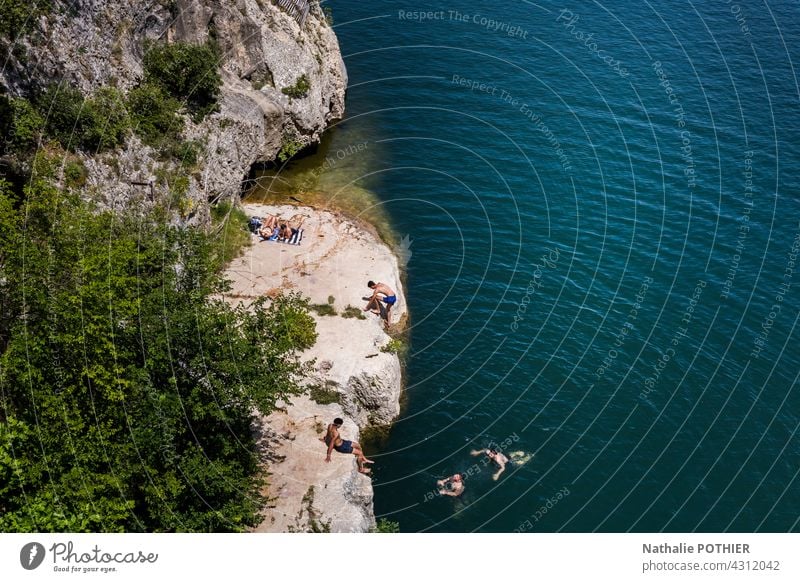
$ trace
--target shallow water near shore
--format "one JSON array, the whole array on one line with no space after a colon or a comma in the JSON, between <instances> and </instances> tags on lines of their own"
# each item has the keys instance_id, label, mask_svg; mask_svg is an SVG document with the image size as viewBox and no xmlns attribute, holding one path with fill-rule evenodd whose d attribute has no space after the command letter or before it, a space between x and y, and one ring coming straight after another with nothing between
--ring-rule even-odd
<instances>
[{"instance_id":1,"label":"shallow water near shore","mask_svg":"<svg viewBox=\"0 0 800 582\"><path fill-rule=\"evenodd\" d=\"M378 211L390 216L396 238L407 237L407 295L412 317L405 412L373 455L376 515L398 522L404 531L798 531L800 464L797 326L800 291L796 261L800 243L800 211L796 195L800 173L800 92L792 63L800 63L800 19L796 5L782 0L759 8L722 2L694 5L672 0L655 6L618 1L572 7L530 2L434 2L416 7L342 0L331 7L350 78L347 121L332 134L329 152L366 140L376 145L319 175L315 190L348 202L355 213ZM492 481L493 468L468 453L492 443L534 456ZM429 495L437 479L458 471L466 475L466 493L456 501ZM299 160L289 168L302 180L325 158Z\"/></svg>"},{"instance_id":2,"label":"shallow water near shore","mask_svg":"<svg viewBox=\"0 0 800 582\"><path fill-rule=\"evenodd\" d=\"M380 187L380 178L374 174L380 163L382 144L377 140L378 132L368 121L349 122L345 119L338 122L324 134L320 144L289 161L276 167L257 170L251 178L244 199L247 203L296 204L341 211L374 226L381 238L392 246L396 244L396 236L391 226L389 215L375 190Z\"/></svg>"}]
</instances>

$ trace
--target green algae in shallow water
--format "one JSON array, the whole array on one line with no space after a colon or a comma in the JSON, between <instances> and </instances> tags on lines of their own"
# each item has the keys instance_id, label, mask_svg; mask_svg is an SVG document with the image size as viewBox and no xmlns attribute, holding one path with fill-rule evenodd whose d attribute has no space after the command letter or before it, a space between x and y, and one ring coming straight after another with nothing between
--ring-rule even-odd
<instances>
[{"instance_id":1,"label":"green algae in shallow water","mask_svg":"<svg viewBox=\"0 0 800 582\"><path fill-rule=\"evenodd\" d=\"M340 211L371 224L375 227L382 240L391 246L395 246L397 238L392 229L385 207L372 189L379 179L372 173L378 165L382 146L376 143L373 136L362 127L352 130L344 124L328 130L314 151L275 167L266 167L256 170L251 179L251 187L245 196L246 202L274 204L296 204Z\"/></svg>"}]
</instances>

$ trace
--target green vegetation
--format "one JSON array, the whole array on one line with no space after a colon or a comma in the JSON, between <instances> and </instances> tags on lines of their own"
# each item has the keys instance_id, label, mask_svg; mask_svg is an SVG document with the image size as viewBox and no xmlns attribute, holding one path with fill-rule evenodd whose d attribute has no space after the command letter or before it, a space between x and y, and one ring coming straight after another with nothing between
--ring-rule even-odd
<instances>
[{"instance_id":1,"label":"green vegetation","mask_svg":"<svg viewBox=\"0 0 800 582\"><path fill-rule=\"evenodd\" d=\"M0 149L1 153L26 151L35 148L44 130L45 121L28 100L18 98L10 99L4 96L0 96L0 141Z\"/></svg>"},{"instance_id":2,"label":"green vegetation","mask_svg":"<svg viewBox=\"0 0 800 582\"><path fill-rule=\"evenodd\" d=\"M211 207L212 225L212 239L215 243L215 259L218 265L222 266L227 265L230 261L239 256L244 248L252 243L248 228L249 220L244 211L228 202L224 202Z\"/></svg>"},{"instance_id":3,"label":"green vegetation","mask_svg":"<svg viewBox=\"0 0 800 582\"><path fill-rule=\"evenodd\" d=\"M184 169L194 169L197 165L203 148L203 144L196 140L177 140L167 144L162 150L162 152L166 158L177 160Z\"/></svg>"},{"instance_id":4,"label":"green vegetation","mask_svg":"<svg viewBox=\"0 0 800 582\"><path fill-rule=\"evenodd\" d=\"M162 160L175 159L183 168L191 169L197 166L203 146L199 141L182 139L181 134L185 126L184 119L179 113L181 106L180 102L168 94L162 87L146 83L132 89L128 96L128 106L134 131L144 143L159 150Z\"/></svg>"},{"instance_id":5,"label":"green vegetation","mask_svg":"<svg viewBox=\"0 0 800 582\"><path fill-rule=\"evenodd\" d=\"M75 150L81 143L81 137L84 132L90 132L91 116L91 111L84 110L84 97L79 90L71 86L51 85L36 101L37 109L45 119L45 127L47 134L58 140L65 149Z\"/></svg>"},{"instance_id":6,"label":"green vegetation","mask_svg":"<svg viewBox=\"0 0 800 582\"><path fill-rule=\"evenodd\" d=\"M293 138L285 138L277 157L280 162L284 163L293 157L303 149L303 144L299 141Z\"/></svg>"},{"instance_id":7,"label":"green vegetation","mask_svg":"<svg viewBox=\"0 0 800 582\"><path fill-rule=\"evenodd\" d=\"M116 147L124 142L129 129L128 115L120 92L111 87L98 90L91 98L87 99L76 89L67 85L52 85L33 102L23 98L10 98L0 95L0 126L3 130L2 145L3 151L24 155L37 147L40 138L47 137L57 140L65 149L72 150L81 149L97 151Z\"/></svg>"},{"instance_id":8,"label":"green vegetation","mask_svg":"<svg viewBox=\"0 0 800 582\"><path fill-rule=\"evenodd\" d=\"M385 346L381 347L381 351L385 353L390 353L395 354L404 355L407 349L406 343L401 340L402 339L392 338Z\"/></svg>"},{"instance_id":9,"label":"green vegetation","mask_svg":"<svg viewBox=\"0 0 800 582\"><path fill-rule=\"evenodd\" d=\"M51 184L61 163L39 154L21 204L13 198L6 183L0 183L0 532L55 531L83 532L242 531L258 522L261 480L251 425L255 411L266 414L275 409L276 401L296 394L303 369L295 354L313 344L317 335L305 301L293 294L235 309L218 297L228 288L220 276L220 242L196 229L173 227L149 217L128 217L101 211Z\"/></svg>"},{"instance_id":10,"label":"green vegetation","mask_svg":"<svg viewBox=\"0 0 800 582\"><path fill-rule=\"evenodd\" d=\"M199 46L182 43L152 46L144 56L145 80L125 96L115 87L103 87L86 98L77 88L65 83L54 84L32 99L0 97L0 154L13 153L21 159L31 159L41 141L56 140L64 150L74 152L78 150L95 153L123 146L132 129L147 145L159 150L162 160L177 160L183 168L192 169L197 166L203 145L198 142L181 140L185 122L181 112L183 102L196 123L218 108L217 102L221 80L217 67L217 54L215 46L209 43ZM14 7L12 2L2 7Z\"/></svg>"},{"instance_id":11,"label":"green vegetation","mask_svg":"<svg viewBox=\"0 0 800 582\"><path fill-rule=\"evenodd\" d=\"M323 11L324 17L329 26L333 26L334 25L334 21L333 12L331 7L327 5L323 7Z\"/></svg>"},{"instance_id":12,"label":"green vegetation","mask_svg":"<svg viewBox=\"0 0 800 582\"><path fill-rule=\"evenodd\" d=\"M188 193L190 184L189 177L179 173L167 176L166 181L169 188L169 196L166 210L169 212L175 212L183 218L187 217L193 206L193 201L185 195Z\"/></svg>"},{"instance_id":13,"label":"green vegetation","mask_svg":"<svg viewBox=\"0 0 800 582\"><path fill-rule=\"evenodd\" d=\"M49 13L52 8L52 0L2 0L0 3L0 36L10 39L14 39L24 35L30 32L39 16Z\"/></svg>"},{"instance_id":14,"label":"green vegetation","mask_svg":"<svg viewBox=\"0 0 800 582\"><path fill-rule=\"evenodd\" d=\"M183 118L177 114L181 106L179 101L171 97L159 86L144 84L131 90L128 96L128 106L134 131L142 140L145 144L158 148L178 140L184 126Z\"/></svg>"},{"instance_id":15,"label":"green vegetation","mask_svg":"<svg viewBox=\"0 0 800 582\"><path fill-rule=\"evenodd\" d=\"M297 78L295 84L291 86L285 87L280 91L284 94L292 98L296 98L298 99L306 97L311 87L308 77L303 73L301 76Z\"/></svg>"},{"instance_id":16,"label":"green vegetation","mask_svg":"<svg viewBox=\"0 0 800 582\"><path fill-rule=\"evenodd\" d=\"M45 130L48 135L54 138L66 149L72 151L80 149L96 152L117 147L123 144L130 128L129 117L122 94L114 87L105 87L97 91L91 98L85 99L80 90L68 85L62 84L50 86L36 101L36 108L45 121Z\"/></svg>"},{"instance_id":17,"label":"green vegetation","mask_svg":"<svg viewBox=\"0 0 800 582\"><path fill-rule=\"evenodd\" d=\"M118 89L109 86L98 89L87 102L87 107L91 110L93 129L86 141L87 146L92 150L112 149L124 144L130 129L130 120L124 96Z\"/></svg>"},{"instance_id":18,"label":"green vegetation","mask_svg":"<svg viewBox=\"0 0 800 582\"><path fill-rule=\"evenodd\" d=\"M54 139L66 150L74 151L80 149L96 152L117 147L124 143L129 131L130 121L122 95L117 89L110 87L100 89L87 99L75 88L68 85L51 85L33 102L20 98L0 97L0 126L3 130L2 151L25 155L34 151L42 137Z\"/></svg>"},{"instance_id":19,"label":"green vegetation","mask_svg":"<svg viewBox=\"0 0 800 582\"><path fill-rule=\"evenodd\" d=\"M77 188L81 187L85 184L87 177L87 171L83 163L79 160L70 160L65 163L64 168L64 183L69 188Z\"/></svg>"},{"instance_id":20,"label":"green vegetation","mask_svg":"<svg viewBox=\"0 0 800 582\"><path fill-rule=\"evenodd\" d=\"M33 100L0 96L0 127L2 134L0 149L4 153L13 153L25 157L33 154L41 139L57 141L66 151L82 150L94 153L122 146L132 129L148 145L160 150L164 158L177 159L184 167L191 168L197 164L201 147L198 142L180 140L185 121L179 114L180 102L170 96L160 87L146 84L133 89L126 98L118 89L111 87L101 88L87 98L76 88L66 84L50 86Z\"/></svg>"},{"instance_id":21,"label":"green vegetation","mask_svg":"<svg viewBox=\"0 0 800 582\"><path fill-rule=\"evenodd\" d=\"M353 306L348 304L342 312L341 315L344 318L355 318L365 320L366 318L362 309Z\"/></svg>"},{"instance_id":22,"label":"green vegetation","mask_svg":"<svg viewBox=\"0 0 800 582\"><path fill-rule=\"evenodd\" d=\"M322 405L334 403L340 403L341 399L341 394L335 390L327 383L323 386L317 384L313 385L309 388L309 397L315 402Z\"/></svg>"},{"instance_id":23,"label":"green vegetation","mask_svg":"<svg viewBox=\"0 0 800 582\"><path fill-rule=\"evenodd\" d=\"M381 518L381 519L377 521L376 527L370 533L400 533L400 527L398 522L391 521L385 518Z\"/></svg>"},{"instance_id":24,"label":"green vegetation","mask_svg":"<svg viewBox=\"0 0 800 582\"><path fill-rule=\"evenodd\" d=\"M175 99L185 103L194 121L199 122L208 114L219 110L218 99L222 82L218 68L219 55L216 43L208 42L202 45L194 45L182 42L151 45L145 54L143 62L145 83L158 87Z\"/></svg>"},{"instance_id":25,"label":"green vegetation","mask_svg":"<svg viewBox=\"0 0 800 582\"><path fill-rule=\"evenodd\" d=\"M326 303L322 304L310 304L308 308L322 316L334 316L338 314L334 306L330 303Z\"/></svg>"},{"instance_id":26,"label":"green vegetation","mask_svg":"<svg viewBox=\"0 0 800 582\"><path fill-rule=\"evenodd\" d=\"M290 527L290 532L319 533L330 533L330 521L324 522L320 520L316 510L313 508L313 504L315 495L314 487L312 484L309 488L301 501L301 508L296 520L298 528ZM307 525L304 527L300 526L304 510L308 516Z\"/></svg>"}]
</instances>

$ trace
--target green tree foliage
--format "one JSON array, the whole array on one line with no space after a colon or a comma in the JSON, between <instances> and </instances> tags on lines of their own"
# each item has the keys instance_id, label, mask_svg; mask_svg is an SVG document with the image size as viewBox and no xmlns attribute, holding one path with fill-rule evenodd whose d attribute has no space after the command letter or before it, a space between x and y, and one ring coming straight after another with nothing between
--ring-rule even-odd
<instances>
[{"instance_id":1,"label":"green tree foliage","mask_svg":"<svg viewBox=\"0 0 800 582\"><path fill-rule=\"evenodd\" d=\"M0 95L0 149L1 147L0 154L5 153L9 136L13 127L13 117L12 100L4 95Z\"/></svg>"},{"instance_id":2,"label":"green tree foliage","mask_svg":"<svg viewBox=\"0 0 800 582\"><path fill-rule=\"evenodd\" d=\"M176 141L183 129L184 125L183 118L177 114L181 106L179 101L169 96L163 88L157 85L146 83L130 91L128 98L128 105L134 130L146 144L157 147Z\"/></svg>"},{"instance_id":3,"label":"green tree foliage","mask_svg":"<svg viewBox=\"0 0 800 582\"><path fill-rule=\"evenodd\" d=\"M219 55L215 44L211 42L201 45L194 45L187 43L177 42L169 44L159 44L151 46L144 56L143 64L145 75L145 82L158 86L175 99L185 102L195 122L199 122L208 114L218 110L218 100L221 82L218 66Z\"/></svg>"},{"instance_id":4,"label":"green tree foliage","mask_svg":"<svg viewBox=\"0 0 800 582\"><path fill-rule=\"evenodd\" d=\"M381 519L377 521L376 527L370 533L400 533L400 527L398 522L391 521L385 518L381 518Z\"/></svg>"},{"instance_id":5,"label":"green tree foliage","mask_svg":"<svg viewBox=\"0 0 800 582\"><path fill-rule=\"evenodd\" d=\"M58 140L64 148L73 151L80 149L95 152L114 148L124 143L130 124L126 107L121 93L113 87L106 87L99 90L87 100L78 89L67 84L59 84L50 86L37 100L36 107L45 120L45 128L48 135Z\"/></svg>"},{"instance_id":6,"label":"green tree foliage","mask_svg":"<svg viewBox=\"0 0 800 582\"><path fill-rule=\"evenodd\" d=\"M36 146L44 128L44 120L31 103L24 99L18 98L8 98L0 95L0 136L0 149L1 153L10 152L18 152L30 150Z\"/></svg>"},{"instance_id":7,"label":"green tree foliage","mask_svg":"<svg viewBox=\"0 0 800 582\"><path fill-rule=\"evenodd\" d=\"M277 156L278 160L282 163L285 163L293 157L303 149L303 145L300 141L290 137L285 137L280 150Z\"/></svg>"},{"instance_id":8,"label":"green tree foliage","mask_svg":"<svg viewBox=\"0 0 800 582\"><path fill-rule=\"evenodd\" d=\"M0 3L0 36L10 39L14 39L29 32L33 27L38 17L49 12L52 7L52 0L2 0Z\"/></svg>"},{"instance_id":9,"label":"green tree foliage","mask_svg":"<svg viewBox=\"0 0 800 582\"><path fill-rule=\"evenodd\" d=\"M255 523L261 502L255 442L251 431L254 409L267 414L279 399L295 393L302 369L295 352L313 345L317 335L303 300L290 295L269 303L259 301L248 310L229 306L219 295L226 287L218 271L214 241L202 232L96 211L68 193L53 188L51 180L37 172L26 187L24 205L14 205L6 185L0 182L0 449L0 531L239 531Z\"/></svg>"},{"instance_id":10,"label":"green tree foliage","mask_svg":"<svg viewBox=\"0 0 800 582\"><path fill-rule=\"evenodd\" d=\"M10 136L11 145L16 150L22 150L29 149L36 146L43 130L44 126L44 120L28 101L24 99L14 99L12 103L13 119L12 130Z\"/></svg>"},{"instance_id":11,"label":"green tree foliage","mask_svg":"<svg viewBox=\"0 0 800 582\"><path fill-rule=\"evenodd\" d=\"M81 92L72 86L53 84L37 99L37 109L42 112L45 119L47 132L56 139L67 149L75 150L79 145L83 126L89 123L89 112L84 110L84 98Z\"/></svg>"},{"instance_id":12,"label":"green tree foliage","mask_svg":"<svg viewBox=\"0 0 800 582\"><path fill-rule=\"evenodd\" d=\"M97 90L87 102L87 106L91 110L92 122L91 134L83 138L85 145L94 150L111 149L123 145L130 130L130 119L123 94L116 88L107 86Z\"/></svg>"}]
</instances>

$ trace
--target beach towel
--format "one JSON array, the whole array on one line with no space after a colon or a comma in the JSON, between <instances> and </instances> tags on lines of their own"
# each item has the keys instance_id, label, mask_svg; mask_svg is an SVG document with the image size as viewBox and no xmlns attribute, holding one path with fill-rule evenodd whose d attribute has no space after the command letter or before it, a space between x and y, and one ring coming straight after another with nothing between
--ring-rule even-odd
<instances>
[{"instance_id":1,"label":"beach towel","mask_svg":"<svg viewBox=\"0 0 800 582\"><path fill-rule=\"evenodd\" d=\"M292 228L292 235L289 239L284 241L289 244L299 245L302 240L304 231L305 230L301 228L297 229Z\"/></svg>"}]
</instances>

